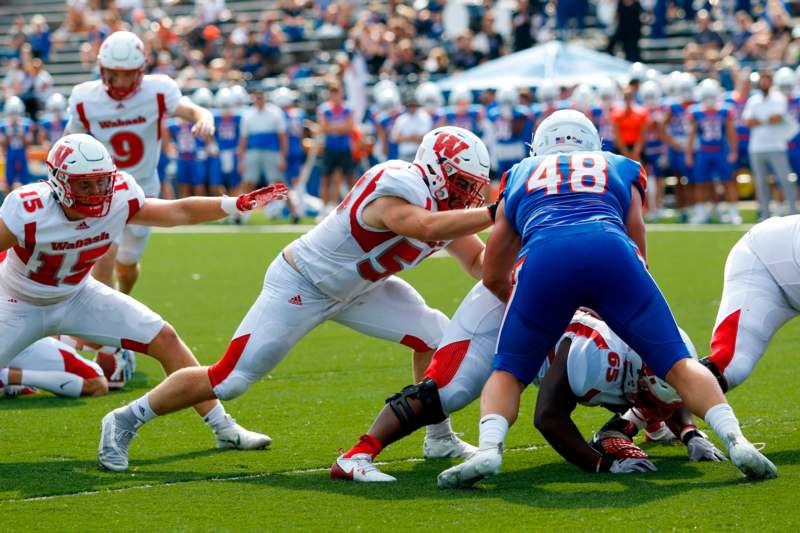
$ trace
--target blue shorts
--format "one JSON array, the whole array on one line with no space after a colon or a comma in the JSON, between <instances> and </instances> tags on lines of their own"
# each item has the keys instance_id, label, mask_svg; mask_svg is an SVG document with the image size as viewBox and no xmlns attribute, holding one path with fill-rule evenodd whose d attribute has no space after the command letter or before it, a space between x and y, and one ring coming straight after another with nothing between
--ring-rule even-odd
<instances>
[{"instance_id":1,"label":"blue shorts","mask_svg":"<svg viewBox=\"0 0 800 533\"><path fill-rule=\"evenodd\" d=\"M222 184L222 179L220 169L220 162L218 157L209 157L205 160L200 162L201 166L203 169L204 183L210 186L218 186Z\"/></svg>"},{"instance_id":2,"label":"blue shorts","mask_svg":"<svg viewBox=\"0 0 800 533\"><path fill-rule=\"evenodd\" d=\"M5 167L6 171L6 182L9 186L16 183L23 185L25 185L32 182L33 178L29 172L27 158L24 154L15 153L9 150L6 155Z\"/></svg>"},{"instance_id":3,"label":"blue shorts","mask_svg":"<svg viewBox=\"0 0 800 533\"><path fill-rule=\"evenodd\" d=\"M493 368L511 373L522 383L529 384L536 376L547 354L557 343L578 307L585 306L597 311L616 334L639 354L655 374L663 378L676 362L689 356L667 302L639 256L638 249L621 228L609 223L591 223L580 225L542 230L522 249L515 276L515 284L501 327Z\"/></svg>"},{"instance_id":4,"label":"blue shorts","mask_svg":"<svg viewBox=\"0 0 800 533\"><path fill-rule=\"evenodd\" d=\"M304 154L297 154L293 155L291 154L287 157L286 168L284 175L288 183L291 183L299 177L301 172L305 157Z\"/></svg>"},{"instance_id":5,"label":"blue shorts","mask_svg":"<svg viewBox=\"0 0 800 533\"><path fill-rule=\"evenodd\" d=\"M711 152L709 151L698 151L695 156L694 166L690 182L699 184L712 182L715 177L720 181L727 182L731 180L733 172L731 165L727 160L727 155L722 151Z\"/></svg>"},{"instance_id":6,"label":"blue shorts","mask_svg":"<svg viewBox=\"0 0 800 533\"><path fill-rule=\"evenodd\" d=\"M790 164L792 171L800 177L800 143L796 147L788 149L788 156Z\"/></svg>"},{"instance_id":7,"label":"blue shorts","mask_svg":"<svg viewBox=\"0 0 800 533\"><path fill-rule=\"evenodd\" d=\"M201 162L193 159L189 160L185 159L178 159L176 169L176 181L180 184L196 186L203 185L204 183L204 168Z\"/></svg>"},{"instance_id":8,"label":"blue shorts","mask_svg":"<svg viewBox=\"0 0 800 533\"><path fill-rule=\"evenodd\" d=\"M668 149L668 162L670 169L676 176L688 178L691 182L693 169L688 167L685 160L685 154L681 151L677 151L672 148Z\"/></svg>"},{"instance_id":9,"label":"blue shorts","mask_svg":"<svg viewBox=\"0 0 800 533\"><path fill-rule=\"evenodd\" d=\"M160 182L162 183L167 180L167 168L169 164L169 159L167 155L162 151L160 154L159 159L157 166L157 170Z\"/></svg>"}]
</instances>

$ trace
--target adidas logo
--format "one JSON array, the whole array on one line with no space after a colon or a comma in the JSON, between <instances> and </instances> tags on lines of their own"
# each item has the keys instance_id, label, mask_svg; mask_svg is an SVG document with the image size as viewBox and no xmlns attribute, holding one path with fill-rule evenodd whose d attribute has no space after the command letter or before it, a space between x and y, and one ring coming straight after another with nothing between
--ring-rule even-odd
<instances>
[{"instance_id":1,"label":"adidas logo","mask_svg":"<svg viewBox=\"0 0 800 533\"><path fill-rule=\"evenodd\" d=\"M16 299L12 298L9 298L8 301L8 303L18 303Z\"/></svg>"},{"instance_id":2,"label":"adidas logo","mask_svg":"<svg viewBox=\"0 0 800 533\"><path fill-rule=\"evenodd\" d=\"M90 229L89 225L85 222L87 221L82 221L76 228L77 230L81 230Z\"/></svg>"},{"instance_id":3,"label":"adidas logo","mask_svg":"<svg viewBox=\"0 0 800 533\"><path fill-rule=\"evenodd\" d=\"M300 295L298 294L289 299L288 302L291 304L300 306L303 305L302 299Z\"/></svg>"}]
</instances>

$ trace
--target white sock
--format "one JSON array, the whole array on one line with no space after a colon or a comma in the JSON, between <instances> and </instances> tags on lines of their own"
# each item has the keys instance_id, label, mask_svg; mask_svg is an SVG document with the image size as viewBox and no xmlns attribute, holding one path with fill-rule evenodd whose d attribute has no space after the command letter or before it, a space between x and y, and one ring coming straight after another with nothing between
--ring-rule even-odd
<instances>
[{"instance_id":1,"label":"white sock","mask_svg":"<svg viewBox=\"0 0 800 533\"><path fill-rule=\"evenodd\" d=\"M149 403L148 395L145 395L130 403L128 407L131 415L141 424L145 423L157 417L158 416L152 409Z\"/></svg>"},{"instance_id":2,"label":"white sock","mask_svg":"<svg viewBox=\"0 0 800 533\"><path fill-rule=\"evenodd\" d=\"M451 425L450 419L449 417L440 423L428 425L426 428L426 437L433 439L440 439L445 438L449 436L453 433Z\"/></svg>"},{"instance_id":3,"label":"white sock","mask_svg":"<svg viewBox=\"0 0 800 533\"><path fill-rule=\"evenodd\" d=\"M480 429L479 444L479 449L498 448L503 449L504 442L509 426L508 422L502 415L496 414L490 414L481 418L479 428Z\"/></svg>"},{"instance_id":4,"label":"white sock","mask_svg":"<svg viewBox=\"0 0 800 533\"><path fill-rule=\"evenodd\" d=\"M22 376L21 381L23 385L39 388L60 396L73 397L80 397L84 382L84 379L78 375L65 372L53 371L22 370Z\"/></svg>"},{"instance_id":5,"label":"white sock","mask_svg":"<svg viewBox=\"0 0 800 533\"><path fill-rule=\"evenodd\" d=\"M217 405L203 417L203 421L211 427L215 432L226 428L233 424L232 419L227 414L221 402L217 402Z\"/></svg>"},{"instance_id":6,"label":"white sock","mask_svg":"<svg viewBox=\"0 0 800 533\"><path fill-rule=\"evenodd\" d=\"M621 418L627 421L631 422L640 430L646 428L647 424L647 420L643 417L640 414L635 408L631 408L623 414Z\"/></svg>"},{"instance_id":7,"label":"white sock","mask_svg":"<svg viewBox=\"0 0 800 533\"><path fill-rule=\"evenodd\" d=\"M725 403L721 403L710 408L706 413L704 419L724 443L726 447L730 447L732 440L744 439L739 423L734 413L729 404Z\"/></svg>"}]
</instances>

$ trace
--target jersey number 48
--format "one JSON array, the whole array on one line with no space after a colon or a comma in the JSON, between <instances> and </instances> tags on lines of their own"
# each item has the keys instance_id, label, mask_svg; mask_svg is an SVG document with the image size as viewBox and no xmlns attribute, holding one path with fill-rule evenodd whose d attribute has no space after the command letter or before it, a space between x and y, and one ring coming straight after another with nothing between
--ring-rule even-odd
<instances>
[{"instance_id":1,"label":"jersey number 48","mask_svg":"<svg viewBox=\"0 0 800 533\"><path fill-rule=\"evenodd\" d=\"M558 154L546 156L536 167L527 181L527 191L532 192L544 188L544 195L557 194L563 192L588 193L602 194L606 192L608 177L607 173L608 163L605 157L598 153L577 153L572 155L566 154Z\"/></svg>"}]
</instances>

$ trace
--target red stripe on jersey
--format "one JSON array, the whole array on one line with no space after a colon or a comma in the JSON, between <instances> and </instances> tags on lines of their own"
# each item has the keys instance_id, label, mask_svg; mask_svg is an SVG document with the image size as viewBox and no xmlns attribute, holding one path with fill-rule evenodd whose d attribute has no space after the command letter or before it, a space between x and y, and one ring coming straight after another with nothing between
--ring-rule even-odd
<instances>
[{"instance_id":1,"label":"red stripe on jersey","mask_svg":"<svg viewBox=\"0 0 800 533\"><path fill-rule=\"evenodd\" d=\"M401 339L400 343L406 346L412 348L416 352L423 352L433 350L433 348L431 347L421 339L415 336L411 335L406 335Z\"/></svg>"},{"instance_id":2,"label":"red stripe on jersey","mask_svg":"<svg viewBox=\"0 0 800 533\"><path fill-rule=\"evenodd\" d=\"M130 339L126 339L122 338L120 344L122 348L132 350L136 352L145 354L149 354L149 344L136 341Z\"/></svg>"},{"instance_id":3,"label":"red stripe on jersey","mask_svg":"<svg viewBox=\"0 0 800 533\"><path fill-rule=\"evenodd\" d=\"M351 233L358 244L364 252L368 252L383 243L388 241L397 236L394 232L388 231L380 232L368 230L362 227L358 220L357 213L360 207L370 194L374 192L377 186L377 183L384 171L382 170L366 184L362 193L353 204L350 211L350 217Z\"/></svg>"},{"instance_id":4,"label":"red stripe on jersey","mask_svg":"<svg viewBox=\"0 0 800 533\"><path fill-rule=\"evenodd\" d=\"M580 402L588 402L600 393L600 391L596 389L590 389L586 394L578 398L579 403Z\"/></svg>"},{"instance_id":5,"label":"red stripe on jersey","mask_svg":"<svg viewBox=\"0 0 800 533\"><path fill-rule=\"evenodd\" d=\"M25 264L27 264L32 255L36 245L36 222L31 222L24 225L24 248L18 245L14 245L13 249L20 260Z\"/></svg>"},{"instance_id":6,"label":"red stripe on jersey","mask_svg":"<svg viewBox=\"0 0 800 533\"><path fill-rule=\"evenodd\" d=\"M76 110L78 114L79 119L83 127L87 133L90 133L90 124L86 115L85 110L84 104L85 103L81 102L76 105Z\"/></svg>"},{"instance_id":7,"label":"red stripe on jersey","mask_svg":"<svg viewBox=\"0 0 800 533\"><path fill-rule=\"evenodd\" d=\"M128 216L125 223L129 223L133 217L137 214L141 207L140 203L138 199L135 198L128 201Z\"/></svg>"},{"instance_id":8,"label":"red stripe on jersey","mask_svg":"<svg viewBox=\"0 0 800 533\"><path fill-rule=\"evenodd\" d=\"M643 206L647 205L646 195L647 185L647 175L644 166L640 164L640 171L637 180L636 184L641 196Z\"/></svg>"},{"instance_id":9,"label":"red stripe on jersey","mask_svg":"<svg viewBox=\"0 0 800 533\"><path fill-rule=\"evenodd\" d=\"M567 332L592 340L599 349L608 349L609 347L606 341L598 331L591 327L577 322L572 322L567 328Z\"/></svg>"},{"instance_id":10,"label":"red stripe on jersey","mask_svg":"<svg viewBox=\"0 0 800 533\"><path fill-rule=\"evenodd\" d=\"M5 251L0 252L0 263L2 263L5 259L7 255L7 250L3 250Z\"/></svg>"},{"instance_id":11,"label":"red stripe on jersey","mask_svg":"<svg viewBox=\"0 0 800 533\"><path fill-rule=\"evenodd\" d=\"M163 119L167 111L166 106L164 93L157 93L158 112L157 131L157 139L160 140L162 135L162 129Z\"/></svg>"},{"instance_id":12,"label":"red stripe on jersey","mask_svg":"<svg viewBox=\"0 0 800 533\"><path fill-rule=\"evenodd\" d=\"M61 355L64 362L64 368L65 372L76 375L84 379L91 379L101 377L103 374L98 374L96 369L86 363L82 360L76 357L68 351L59 349Z\"/></svg>"},{"instance_id":13,"label":"red stripe on jersey","mask_svg":"<svg viewBox=\"0 0 800 533\"><path fill-rule=\"evenodd\" d=\"M470 343L470 339L459 341L451 343L439 348L434 355L429 367L425 371L424 376L433 379L439 388L443 388L452 380L461 364L467 354Z\"/></svg>"},{"instance_id":14,"label":"red stripe on jersey","mask_svg":"<svg viewBox=\"0 0 800 533\"><path fill-rule=\"evenodd\" d=\"M732 360L735 353L735 348L738 330L738 326L741 316L741 308L727 316L714 331L711 342L711 355L708 357L721 372L725 370Z\"/></svg>"},{"instance_id":15,"label":"red stripe on jersey","mask_svg":"<svg viewBox=\"0 0 800 533\"><path fill-rule=\"evenodd\" d=\"M227 349L223 357L216 363L208 368L208 375L212 388L220 384L231 374L243 353L250 338L250 333L232 340Z\"/></svg>"}]
</instances>

